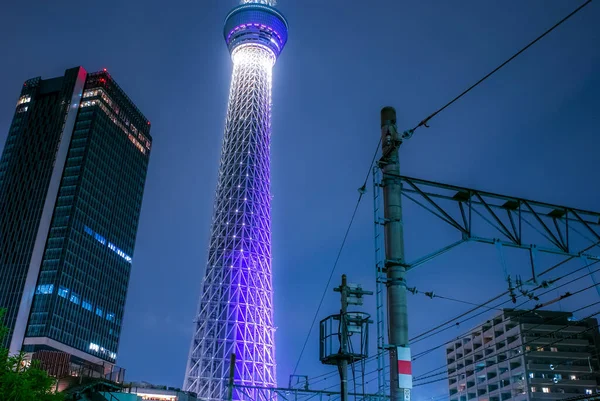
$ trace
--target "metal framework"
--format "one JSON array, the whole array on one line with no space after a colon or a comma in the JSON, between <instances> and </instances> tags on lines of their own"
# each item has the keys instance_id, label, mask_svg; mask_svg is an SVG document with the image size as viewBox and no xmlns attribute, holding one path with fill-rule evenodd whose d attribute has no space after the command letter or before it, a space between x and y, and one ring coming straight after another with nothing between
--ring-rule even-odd
<instances>
[{"instance_id":1,"label":"metal framework","mask_svg":"<svg viewBox=\"0 0 600 401\"><path fill-rule=\"evenodd\" d=\"M386 222L382 215L382 178L394 178L400 181L402 197L429 212L454 229L458 235L456 241L406 263L407 272L467 242L475 242L493 245L497 247L506 279L512 296L513 285L538 284L540 262L537 255L543 253L565 256L565 261L580 258L586 265L591 260L600 260L600 213L588 211L515 197L429 181L400 175L392 177L382 171L379 165L373 168L376 281L376 315L378 358L378 396L388 394L389 386L386 377L389 367L386 354L388 350L385 339L385 318L386 262L384 253L383 230ZM513 283L503 253L504 248L517 248L529 253L531 277L524 281L517 278ZM588 245L582 246L582 240Z\"/></svg>"},{"instance_id":2,"label":"metal framework","mask_svg":"<svg viewBox=\"0 0 600 401\"><path fill-rule=\"evenodd\" d=\"M530 254L533 282L537 281L536 256L538 252L574 257L582 257L595 260L600 260L600 251L596 254L589 252L600 243L600 213L509 196L403 176L397 176L401 183L403 197L425 209L458 231L462 237L457 241L432 253L408 263L408 268L414 268L443 253L467 241L471 241L504 247L526 249ZM575 249L578 242L574 243L573 236L590 241L590 246L580 249Z\"/></svg>"},{"instance_id":3,"label":"metal framework","mask_svg":"<svg viewBox=\"0 0 600 401\"><path fill-rule=\"evenodd\" d=\"M271 88L272 68L285 42L285 21L269 1L244 2L229 14L225 26L225 36L234 63L213 216L208 259L183 388L198 394L199 398L208 401L225 399L227 395L230 356L235 355L234 381L237 385L270 388L276 386L271 249L270 141L271 131ZM247 389L243 392L234 389L232 396L235 400L254 398L255 390Z\"/></svg>"}]
</instances>

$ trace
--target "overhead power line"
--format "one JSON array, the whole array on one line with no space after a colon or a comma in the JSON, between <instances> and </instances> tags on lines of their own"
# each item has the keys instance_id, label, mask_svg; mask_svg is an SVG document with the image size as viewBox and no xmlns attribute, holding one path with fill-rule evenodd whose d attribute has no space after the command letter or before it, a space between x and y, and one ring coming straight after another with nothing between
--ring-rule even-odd
<instances>
[{"instance_id":1,"label":"overhead power line","mask_svg":"<svg viewBox=\"0 0 600 401\"><path fill-rule=\"evenodd\" d=\"M427 122L461 98L483 82L489 78L528 49L561 25L586 6L592 2L592 0L588 0L578 7L550 28L517 52L497 67L450 101L420 122L412 129L408 131L410 136L414 131L422 126L428 127Z\"/></svg>"},{"instance_id":2,"label":"overhead power line","mask_svg":"<svg viewBox=\"0 0 600 401\"><path fill-rule=\"evenodd\" d=\"M417 381L447 373L446 369L447 365L445 364L429 371L425 372L420 375L415 377L414 380ZM532 331L536 328L543 325L549 324L554 321L565 317L563 316L557 316L547 321L545 321L539 324L533 326L528 329L521 332L521 336L528 333ZM510 351L518 348L524 345L528 345L528 342L524 342L512 348L511 348L488 355L483 359L485 360ZM600 300L596 302L577 309L569 313L573 314L580 311L591 307L600 304ZM524 311L516 316L512 317L517 319L522 316L529 313L535 312L535 309L533 310ZM441 369L445 371L432 374L430 374L437 371ZM587 288L583 290L590 289Z\"/></svg>"},{"instance_id":3,"label":"overhead power line","mask_svg":"<svg viewBox=\"0 0 600 401\"><path fill-rule=\"evenodd\" d=\"M589 272L579 277L562 284L538 295L540 297L581 279L600 271L598 268L597 270ZM430 348L417 354L413 357L413 361L431 352L444 346L448 343L455 340L454 339L449 341L445 341L438 345ZM570 275L578 272L600 262L600 261L595 261L583 267L568 273L549 281L550 282L554 283L561 280ZM466 319L456 324L456 325L472 319L488 311L485 310ZM515 309L520 307L530 301L528 298L526 301L521 303L515 307ZM427 337L440 333L454 326L450 326ZM505 301L493 307L498 307L509 302L509 300ZM456 337L457 339L469 334L466 332ZM539 309L539 307L528 310L524 312L530 312ZM540 288L539 285L534 291ZM576 295L574 293L568 296ZM551 268L546 271L552 270ZM518 296L522 298L522 295Z\"/></svg>"},{"instance_id":4,"label":"overhead power line","mask_svg":"<svg viewBox=\"0 0 600 401\"><path fill-rule=\"evenodd\" d=\"M538 337L530 342L524 342L516 346L491 355L483 359L486 360L501 353L506 353L516 349L520 349L523 346L530 345L535 342L540 338L550 338L550 336L578 323L574 322L548 333L543 337ZM510 357L502 361L492 363L485 367L490 367L522 356L534 351L530 350ZM432 383L443 380L459 377L459 373L454 375L445 377L423 383L418 383L413 386L418 386ZM554 345L564 340L564 338L560 338L545 345L546 346ZM597 329L600 325L596 325L583 330L580 334L592 330ZM586 317L583 320L592 318L600 314L600 310ZM592 305L588 305L575 311L578 311L587 308ZM445 372L441 372L438 374L432 375L431 377L447 373ZM419 380L423 380L427 377L423 377Z\"/></svg>"},{"instance_id":5,"label":"overhead power line","mask_svg":"<svg viewBox=\"0 0 600 401\"><path fill-rule=\"evenodd\" d=\"M521 54L589 4L593 0L588 0L580 6L524 47L500 65L443 106L424 119L412 129L407 132L409 137L413 134L415 130L423 126L428 127L427 123L433 118L490 77ZM366 185L372 168L375 162L381 142L380 138L365 177L363 184L359 189L359 195L341 244L329 276L327 282L326 286L314 316L293 372L295 374L305 350L319 313L336 268L361 201L366 189ZM505 294L498 296L454 319L455 320L477 309L484 306Z\"/></svg>"},{"instance_id":6,"label":"overhead power line","mask_svg":"<svg viewBox=\"0 0 600 401\"><path fill-rule=\"evenodd\" d=\"M482 308L486 308L488 304L508 294L510 291L505 291L498 295L497 295L475 307L452 318L430 329L411 338L410 341L413 344L452 328L483 314L487 312L487 310L478 313L462 320L452 325L449 324ZM575 258L574 256L570 256L537 275L542 276L552 271ZM575 272L571 272L553 280L546 281L546 283L551 282L555 282ZM600 244L600 242L591 245L581 251L583 253ZM494 308L508 303L511 300L506 300L498 304L494 305ZM531 291L535 291L543 287L541 284ZM600 261L594 261L587 266L591 266L600 262ZM574 271L576 272L588 267L584 267ZM520 294L516 298L521 298L524 296ZM529 302L529 298L527 301L520 304L520 305ZM530 278L527 283L532 281Z\"/></svg>"},{"instance_id":7,"label":"overhead power line","mask_svg":"<svg viewBox=\"0 0 600 401\"><path fill-rule=\"evenodd\" d=\"M455 374L457 375L449 376L433 380L423 383L417 383L412 387L416 387L451 379L459 377L461 374ZM515 355L506 359L501 362L496 362L488 366L494 366L500 363L508 361L517 358L534 351L533 349L529 351L526 351L522 354ZM585 333L592 330L597 330L600 326L600 325L596 325L578 333L580 334ZM555 341L544 345L547 346L554 345L564 340L565 339L559 339ZM585 320L596 316L600 314L600 311L598 312L586 317ZM570 360L566 360L562 363L566 362L586 359L588 358L575 358ZM598 356L600 353L596 352L590 354L593 356ZM557 331L549 333L550 335Z\"/></svg>"},{"instance_id":8,"label":"overhead power line","mask_svg":"<svg viewBox=\"0 0 600 401\"><path fill-rule=\"evenodd\" d=\"M560 288L596 273L600 272L600 268L589 272L544 292L538 295L541 297L555 291ZM465 332L457 337L417 354L413 357L413 361L431 352L444 346L450 342L469 334L471 332ZM334 370L311 378L311 386L324 381L330 378L338 375L338 370ZM555 283L592 265L600 262L599 260L576 270L550 280L547 282ZM444 371L430 376L426 376L445 367L444 365L423 373L415 378L415 380L421 380L428 377L433 377L447 372ZM597 286L594 284L572 293L566 293L559 299L565 299L577 295ZM539 305L533 308L525 310L512 318L519 317L539 310ZM585 307L577 309L571 312L571 314L596 305L600 303L600 301L585 306ZM366 359L365 362L371 361L378 357L377 354ZM531 300L528 300L516 306L518 308ZM365 374L368 375L378 371L376 369ZM335 384L326 388L333 388L338 384ZM538 326L535 326L526 331L528 332ZM490 309L497 309L496 307L502 305L500 304L495 307ZM551 321L558 319L554 317Z\"/></svg>"},{"instance_id":9,"label":"overhead power line","mask_svg":"<svg viewBox=\"0 0 600 401\"><path fill-rule=\"evenodd\" d=\"M363 197L366 192L366 185L372 169L378 154L381 141L381 138L380 138L372 158L364 180L362 185L358 190L359 194L349 222L346 229L339 249L333 265L332 267L319 303L313 318L294 369L292 375L295 375L309 340L311 333L318 318L319 313L332 280L334 274L344 248L355 218L359 206Z\"/></svg>"}]
</instances>

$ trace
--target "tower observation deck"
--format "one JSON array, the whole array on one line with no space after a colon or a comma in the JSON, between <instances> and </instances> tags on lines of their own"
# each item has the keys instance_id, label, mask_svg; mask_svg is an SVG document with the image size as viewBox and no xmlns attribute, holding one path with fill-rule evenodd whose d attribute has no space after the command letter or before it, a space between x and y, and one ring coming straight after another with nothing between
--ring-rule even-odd
<instances>
[{"instance_id":1,"label":"tower observation deck","mask_svg":"<svg viewBox=\"0 0 600 401\"><path fill-rule=\"evenodd\" d=\"M287 40L288 24L282 14L274 8L274 1L244 1L227 15L224 27L224 37L233 61L233 69L214 207L207 262L184 381L184 390L196 392L199 398L208 401L224 400L226 396L231 353L236 355L234 380L236 384L272 387L276 386L271 255L270 154L272 69ZM248 398L234 390L233 400Z\"/></svg>"}]
</instances>

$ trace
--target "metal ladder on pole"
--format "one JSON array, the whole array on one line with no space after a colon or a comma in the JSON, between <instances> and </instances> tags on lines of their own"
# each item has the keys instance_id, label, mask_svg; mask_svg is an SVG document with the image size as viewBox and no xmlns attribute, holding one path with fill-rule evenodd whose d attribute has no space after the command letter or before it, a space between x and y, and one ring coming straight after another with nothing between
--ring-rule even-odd
<instances>
[{"instance_id":1,"label":"metal ladder on pole","mask_svg":"<svg viewBox=\"0 0 600 401\"><path fill-rule=\"evenodd\" d=\"M389 394L389 382L386 380L387 374L386 370L389 364L385 339L386 332L385 327L385 306L384 302L386 289L386 282L387 278L385 270L385 262L384 235L383 231L384 219L381 214L383 198L382 196L381 185L382 176L380 168L376 165L372 170L373 184L374 216L374 245L376 280L376 318L377 340L377 375L378 387L377 394L382 397Z\"/></svg>"}]
</instances>

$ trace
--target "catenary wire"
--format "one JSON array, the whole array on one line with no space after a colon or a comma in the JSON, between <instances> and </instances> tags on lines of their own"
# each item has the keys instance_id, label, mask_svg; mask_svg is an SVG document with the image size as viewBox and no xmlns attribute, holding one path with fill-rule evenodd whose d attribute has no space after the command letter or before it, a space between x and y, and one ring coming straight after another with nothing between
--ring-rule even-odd
<instances>
[{"instance_id":1,"label":"catenary wire","mask_svg":"<svg viewBox=\"0 0 600 401\"><path fill-rule=\"evenodd\" d=\"M509 291L504 291L504 292L486 301L478 306L456 316L443 323L436 326L410 339L411 343L419 342L427 338L440 333L474 318L488 311L481 312L462 320L451 326L443 327L479 309L509 293ZM575 258L575 256L571 256L552 266L546 270L538 274L538 277L544 275L570 261ZM595 243L584 249L580 253L586 252L600 243ZM511 300L506 300L495 306L496 307L507 303ZM587 265L590 266L599 262L598 260ZM526 283L533 281L529 278ZM522 295L518 295L517 298L523 297ZM534 291L541 287L539 286Z\"/></svg>"},{"instance_id":2,"label":"catenary wire","mask_svg":"<svg viewBox=\"0 0 600 401\"><path fill-rule=\"evenodd\" d=\"M418 383L413 385L413 387L417 387L437 382L454 378L459 377L459 374L455 374L457 375L449 376L433 380L423 383ZM525 354L527 354L534 351L527 351L522 354L515 355L506 359L501 362L497 362L490 365L491 366L497 365L499 363L505 362L515 358L520 357ZM600 326L599 324L594 326L580 332L580 334L587 332L591 330L597 330ZM548 346L553 345L564 340L562 338L550 343L544 345ZM585 318L586 319L599 315L600 311ZM583 358L573 359L574 360L579 360ZM551 334L557 332L557 331L549 333Z\"/></svg>"},{"instance_id":3,"label":"catenary wire","mask_svg":"<svg viewBox=\"0 0 600 401\"><path fill-rule=\"evenodd\" d=\"M517 52L493 70L487 74L450 101L420 122L410 131L411 135L414 131L422 126L428 127L427 123L433 118L441 112L457 101L476 87L489 78L513 60L543 38L561 25L586 6L592 2L592 0L588 0L582 4L539 36Z\"/></svg>"},{"instance_id":4,"label":"catenary wire","mask_svg":"<svg viewBox=\"0 0 600 401\"><path fill-rule=\"evenodd\" d=\"M588 0L581 5L512 56L493 70L436 111L431 114L410 130L411 136L414 131L422 126L426 126L431 119L447 108L490 77L521 54L574 15L590 3L593 0ZM363 185L359 191L360 193L348 227L346 231L326 285L325 291L322 296L317 309L293 372L295 374L299 365L318 315L337 265L356 214L359 205L365 190L367 181L379 150L381 139L380 137L375 153L368 170ZM493 302L496 298L494 298L482 305ZM459 318L465 315L461 315Z\"/></svg>"},{"instance_id":5,"label":"catenary wire","mask_svg":"<svg viewBox=\"0 0 600 401\"><path fill-rule=\"evenodd\" d=\"M595 273L600 271L600 269L597 269L572 280L562 284L538 295L540 297L545 295L553 291L563 287L585 277L590 276ZM455 340L446 341L434 347L428 349L417 354L413 357L413 361L431 352L444 346L448 343ZM566 274L550 281L553 283L558 281L564 278L569 275L576 273L581 270L600 262L600 261L596 261L575 271ZM532 301L529 299L524 302L516 306L514 309L516 309L520 307L526 303ZM469 320L487 311L483 311L465 320ZM470 332L466 332L456 337L456 338L460 338L468 334ZM539 309L539 307L528 310L524 312L530 312ZM500 304L495 306L500 306L510 301L507 300ZM568 295L570 296L574 294ZM461 323L465 321L461 321Z\"/></svg>"},{"instance_id":6,"label":"catenary wire","mask_svg":"<svg viewBox=\"0 0 600 401\"><path fill-rule=\"evenodd\" d=\"M484 360L492 358L501 354L507 353L513 350L519 349L524 346L531 345L532 343L537 341L537 339L524 342L511 348L496 352L486 356ZM430 375L423 374L414 378L415 381L420 381L432 377L438 376L441 374L445 374L448 372L444 371L445 372L440 372ZM565 316L557 316L549 321L540 323L523 332L522 334L529 332L537 327L547 324ZM570 313L575 313L593 306L600 304L600 301L590 304L574 310ZM549 334L553 334L577 324L578 322L573 322L563 326L561 328L549 333ZM520 355L520 354L502 361L496 362L488 366L493 366L499 363L504 362ZM583 319L584 320L600 314L600 311L599 311ZM448 365L444 365L434 370L438 370L443 368L446 369ZM547 345L552 345L565 339L559 339L559 340ZM448 378L458 377L458 374L453 376L448 376ZM585 290L595 287L595 285L584 289Z\"/></svg>"},{"instance_id":7,"label":"catenary wire","mask_svg":"<svg viewBox=\"0 0 600 401\"><path fill-rule=\"evenodd\" d=\"M600 269L596 269L560 285L552 288L538 295L540 297L581 279L596 273L600 271ZM433 351L442 347L458 338L468 335L469 331L457 336L457 337L421 352L412 357L413 361ZM591 263L573 271L563 274L561 276L545 281L552 284L589 267L600 262L600 261L595 261ZM312 378L311 382L312 385L319 383L326 380L330 377L337 375L338 371L334 370ZM496 310L500 306L510 301L507 300L499 304L498 304L491 308L475 315L470 318L460 322L460 323L480 315L491 309ZM378 353L366 359L365 362L369 362L374 360L378 357ZM516 309L531 301L532 300L528 299L526 301L521 303L514 308ZM529 313L539 309L533 308L528 310L523 311L522 314ZM532 290L533 291L544 287L540 285ZM561 261L557 265L562 265L565 261ZM546 270L550 271L554 269L554 266ZM321 379L313 382L312 380L324 377ZM431 371L434 371L440 369L439 367ZM426 372L423 375L431 372ZM519 297L523 297L521 294Z\"/></svg>"},{"instance_id":8,"label":"catenary wire","mask_svg":"<svg viewBox=\"0 0 600 401\"><path fill-rule=\"evenodd\" d=\"M364 180L362 185L359 189L359 195L353 211L348 225L346 229L339 249L320 300L310 326L297 361L294 368L292 375L295 375L309 340L312 331L325 298L335 271L354 221L355 217L364 194L365 194L367 182L378 154L381 141L381 138L380 138L372 158Z\"/></svg>"},{"instance_id":9,"label":"catenary wire","mask_svg":"<svg viewBox=\"0 0 600 401\"><path fill-rule=\"evenodd\" d=\"M442 378L430 381L423 383L418 383L413 386L415 387L436 382L453 378L460 377L460 373L455 375L449 376ZM526 351L522 354L515 355L504 360L500 362L495 362L487 367L498 365L497 364L505 362L515 358L519 357L534 351ZM547 334L553 334L558 332L568 327L572 326L572 324L568 324L559 329ZM600 310L584 318L584 320L591 318L600 314ZM597 329L600 325L596 325L579 333L579 334L587 332L594 329ZM544 345L548 346L553 345L560 342L564 340L563 338ZM519 348L528 343L524 343L520 345L504 351L502 352L507 352L514 349Z\"/></svg>"}]
</instances>

